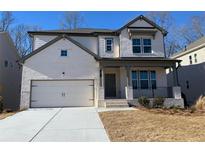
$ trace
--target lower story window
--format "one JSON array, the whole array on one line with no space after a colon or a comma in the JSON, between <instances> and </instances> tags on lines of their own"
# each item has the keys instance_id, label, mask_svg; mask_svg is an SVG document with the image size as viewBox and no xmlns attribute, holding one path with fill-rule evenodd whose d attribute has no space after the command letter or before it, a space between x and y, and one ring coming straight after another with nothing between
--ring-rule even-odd
<instances>
[{"instance_id":1,"label":"lower story window","mask_svg":"<svg viewBox=\"0 0 205 154\"><path fill-rule=\"evenodd\" d=\"M132 81L133 89L137 89L138 87L138 72L136 71L132 71Z\"/></svg>"},{"instance_id":2,"label":"lower story window","mask_svg":"<svg viewBox=\"0 0 205 154\"><path fill-rule=\"evenodd\" d=\"M148 75L148 71L140 71L140 85L141 89L148 89L149 85Z\"/></svg>"},{"instance_id":3,"label":"lower story window","mask_svg":"<svg viewBox=\"0 0 205 154\"><path fill-rule=\"evenodd\" d=\"M150 79L151 87L152 89L156 89L156 72L154 71L150 71Z\"/></svg>"},{"instance_id":4,"label":"lower story window","mask_svg":"<svg viewBox=\"0 0 205 154\"><path fill-rule=\"evenodd\" d=\"M156 71L132 71L132 83L133 89L139 89L137 88L144 89L148 89L150 88L155 89L157 88L156 77Z\"/></svg>"}]
</instances>

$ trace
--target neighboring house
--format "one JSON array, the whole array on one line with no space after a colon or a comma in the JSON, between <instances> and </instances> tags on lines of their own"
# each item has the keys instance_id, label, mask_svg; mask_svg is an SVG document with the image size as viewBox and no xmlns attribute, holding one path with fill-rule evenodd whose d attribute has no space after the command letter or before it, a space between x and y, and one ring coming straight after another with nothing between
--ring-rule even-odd
<instances>
[{"instance_id":1,"label":"neighboring house","mask_svg":"<svg viewBox=\"0 0 205 154\"><path fill-rule=\"evenodd\" d=\"M132 101L141 96L146 96L150 98L161 96L166 98L167 105L179 105L183 106L183 99L181 99L181 93L176 80L176 72L173 76L174 80L173 87L168 87L167 84L166 68L172 67L175 72L176 68L176 63L180 61L165 58L164 41L164 37L167 33L166 31L148 19L143 16L139 16L117 30L97 29L81 28L83 29L65 30L37 31L32 31L28 32L33 40L33 52L22 59L23 71L22 79L21 102L21 108L38 107L56 107L79 106L108 106L108 103L115 102L119 103Z\"/></svg>"},{"instance_id":2,"label":"neighboring house","mask_svg":"<svg viewBox=\"0 0 205 154\"><path fill-rule=\"evenodd\" d=\"M19 108L20 102L20 95L21 75L21 67L18 62L20 60L20 56L19 56L16 48L15 47L11 38L7 32L0 32L0 64L1 62L0 69L0 95L4 96L3 97L3 99L4 107L7 108L15 110Z\"/></svg>"},{"instance_id":3,"label":"neighboring house","mask_svg":"<svg viewBox=\"0 0 205 154\"><path fill-rule=\"evenodd\" d=\"M178 80L180 85L182 89L183 96L185 99L187 103L187 105L193 105L200 95L205 95L205 37L203 37L187 46L184 50L175 54L171 57L172 59L181 60L182 60L178 69ZM172 82L171 78L172 74L170 74L169 82Z\"/></svg>"}]
</instances>

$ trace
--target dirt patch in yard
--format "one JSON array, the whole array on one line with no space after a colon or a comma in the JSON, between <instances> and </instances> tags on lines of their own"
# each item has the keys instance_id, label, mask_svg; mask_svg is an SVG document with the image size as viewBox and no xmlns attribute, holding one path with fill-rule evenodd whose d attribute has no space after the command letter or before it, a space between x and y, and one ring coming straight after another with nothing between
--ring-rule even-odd
<instances>
[{"instance_id":1,"label":"dirt patch in yard","mask_svg":"<svg viewBox=\"0 0 205 154\"><path fill-rule=\"evenodd\" d=\"M17 113L15 112L2 112L4 113L0 113L0 120L4 119Z\"/></svg>"},{"instance_id":2,"label":"dirt patch in yard","mask_svg":"<svg viewBox=\"0 0 205 154\"><path fill-rule=\"evenodd\" d=\"M168 113L168 114L162 112L158 110L150 110L146 109L142 110L141 109L137 109L132 111L119 111L103 112L99 113L100 116L111 141L205 141L205 114L196 114L188 116L184 115L181 112L179 115L175 113L173 114ZM170 111L165 111L168 112Z\"/></svg>"}]
</instances>

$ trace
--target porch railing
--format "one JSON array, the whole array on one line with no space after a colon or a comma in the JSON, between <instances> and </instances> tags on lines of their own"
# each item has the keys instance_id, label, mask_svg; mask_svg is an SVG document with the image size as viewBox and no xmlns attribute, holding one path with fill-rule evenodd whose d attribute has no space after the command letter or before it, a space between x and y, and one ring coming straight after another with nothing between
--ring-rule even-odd
<instances>
[{"instance_id":1,"label":"porch railing","mask_svg":"<svg viewBox=\"0 0 205 154\"><path fill-rule=\"evenodd\" d=\"M169 98L173 98L173 96L172 87L158 87L155 89L133 89L133 96L134 98L138 98L142 96L149 97L147 98L162 97Z\"/></svg>"}]
</instances>

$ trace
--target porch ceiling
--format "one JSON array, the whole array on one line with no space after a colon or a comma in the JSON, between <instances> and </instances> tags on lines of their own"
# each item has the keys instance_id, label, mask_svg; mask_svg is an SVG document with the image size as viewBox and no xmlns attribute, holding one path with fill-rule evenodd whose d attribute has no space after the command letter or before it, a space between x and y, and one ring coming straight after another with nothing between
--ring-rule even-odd
<instances>
[{"instance_id":1,"label":"porch ceiling","mask_svg":"<svg viewBox=\"0 0 205 154\"><path fill-rule=\"evenodd\" d=\"M122 58L103 58L99 59L100 65L103 67L120 67L124 66L135 67L162 67L167 68L176 66L177 65L175 64L180 62L180 60L176 60L167 58L159 57L126 57Z\"/></svg>"}]
</instances>

